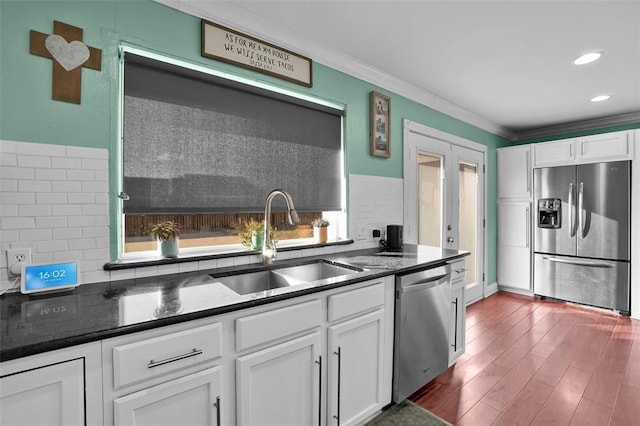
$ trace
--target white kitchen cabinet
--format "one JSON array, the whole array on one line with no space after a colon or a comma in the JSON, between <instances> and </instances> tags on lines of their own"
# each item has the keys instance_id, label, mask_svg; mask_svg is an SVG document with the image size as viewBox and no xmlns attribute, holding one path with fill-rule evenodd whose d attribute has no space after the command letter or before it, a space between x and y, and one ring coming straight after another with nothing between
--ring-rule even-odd
<instances>
[{"instance_id":1,"label":"white kitchen cabinet","mask_svg":"<svg viewBox=\"0 0 640 426\"><path fill-rule=\"evenodd\" d=\"M322 366L321 351L322 342L320 332L316 332L237 358L236 363L236 377L237 425L315 425L320 424L321 391L320 387Z\"/></svg>"},{"instance_id":2,"label":"white kitchen cabinet","mask_svg":"<svg viewBox=\"0 0 640 426\"><path fill-rule=\"evenodd\" d=\"M578 159L579 163L587 163L609 161L629 160L633 159L633 133L624 131L590 136L578 139Z\"/></svg>"},{"instance_id":3,"label":"white kitchen cabinet","mask_svg":"<svg viewBox=\"0 0 640 426\"><path fill-rule=\"evenodd\" d=\"M542 144L535 144L527 149L523 147L502 148L498 150L498 185L499 189L498 208L497 284L502 289L529 292L531 288L530 275L531 253L531 219L530 208L533 194L532 173L531 164L526 164L526 153L533 151L535 165L546 164L562 164L573 161L575 140L569 140ZM504 188L508 189L505 195Z\"/></svg>"},{"instance_id":4,"label":"white kitchen cabinet","mask_svg":"<svg viewBox=\"0 0 640 426\"><path fill-rule=\"evenodd\" d=\"M216 426L223 425L221 409L222 379L222 367L218 366L192 374L115 399L113 403L114 407L114 425L185 425Z\"/></svg>"},{"instance_id":5,"label":"white kitchen cabinet","mask_svg":"<svg viewBox=\"0 0 640 426\"><path fill-rule=\"evenodd\" d=\"M100 352L98 343L37 355L3 363L0 367L0 425L12 425L97 425L102 424L102 412L99 393L100 377Z\"/></svg>"},{"instance_id":6,"label":"white kitchen cabinet","mask_svg":"<svg viewBox=\"0 0 640 426\"><path fill-rule=\"evenodd\" d=\"M329 327L328 332L328 404L327 425L352 425L357 424L378 411L385 405L383 399L384 323L384 311L381 309Z\"/></svg>"},{"instance_id":7,"label":"white kitchen cabinet","mask_svg":"<svg viewBox=\"0 0 640 426\"><path fill-rule=\"evenodd\" d=\"M531 149L530 144L503 148L497 149L498 169L498 198L527 198L531 196L532 182Z\"/></svg>"},{"instance_id":8,"label":"white kitchen cabinet","mask_svg":"<svg viewBox=\"0 0 640 426\"><path fill-rule=\"evenodd\" d=\"M531 292L531 225L532 221L531 214L531 203L527 201L520 202L498 202L498 269L497 274L498 284L501 288L505 287L527 293Z\"/></svg>"},{"instance_id":9,"label":"white kitchen cabinet","mask_svg":"<svg viewBox=\"0 0 640 426\"><path fill-rule=\"evenodd\" d=\"M390 402L393 331L388 315L393 315L393 276L360 284L349 290L334 290L315 300L303 301L295 305L282 307L273 306L270 310L236 319L236 350L240 352L255 349L253 353L239 356L236 361L237 424L318 425L359 424L374 415ZM265 327L276 328L267 333ZM270 341L276 343L264 348Z\"/></svg>"},{"instance_id":10,"label":"white kitchen cabinet","mask_svg":"<svg viewBox=\"0 0 640 426\"><path fill-rule=\"evenodd\" d=\"M51 365L9 376L0 379L0 393L2 410L0 414L0 424L7 425L84 425L84 382L83 363L81 359L77 359L57 364Z\"/></svg>"},{"instance_id":11,"label":"white kitchen cabinet","mask_svg":"<svg viewBox=\"0 0 640 426\"><path fill-rule=\"evenodd\" d=\"M204 319L104 340L102 344L105 425L154 425L169 424L217 425L220 415L223 424L227 424L231 402L227 401L222 385L228 378L223 380L224 369L222 365L223 341L223 323Z\"/></svg>"},{"instance_id":12,"label":"white kitchen cabinet","mask_svg":"<svg viewBox=\"0 0 640 426\"><path fill-rule=\"evenodd\" d=\"M576 148L576 139L568 139L563 140L533 144L534 161L533 168L565 165L574 164L577 162Z\"/></svg>"},{"instance_id":13,"label":"white kitchen cabinet","mask_svg":"<svg viewBox=\"0 0 640 426\"><path fill-rule=\"evenodd\" d=\"M633 133L629 131L621 131L587 136L569 139L533 144L534 164L535 168L599 162L630 160L634 159L634 152Z\"/></svg>"},{"instance_id":14,"label":"white kitchen cabinet","mask_svg":"<svg viewBox=\"0 0 640 426\"><path fill-rule=\"evenodd\" d=\"M451 299L449 329L449 366L453 365L456 361L465 351L466 309L465 279L467 270L465 260L463 259L451 263L452 276L451 281Z\"/></svg>"}]
</instances>

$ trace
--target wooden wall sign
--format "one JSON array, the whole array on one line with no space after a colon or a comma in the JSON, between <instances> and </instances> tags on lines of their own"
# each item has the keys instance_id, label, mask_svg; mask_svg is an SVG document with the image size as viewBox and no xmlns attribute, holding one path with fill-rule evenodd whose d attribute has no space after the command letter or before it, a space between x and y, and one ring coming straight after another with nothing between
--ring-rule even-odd
<instances>
[{"instance_id":1,"label":"wooden wall sign","mask_svg":"<svg viewBox=\"0 0 640 426\"><path fill-rule=\"evenodd\" d=\"M81 98L82 68L85 67L101 71L102 50L87 46L83 42L83 29L60 22L54 20L54 34L49 35L32 30L30 32L30 53L53 59L52 99L62 101L80 104Z\"/></svg>"},{"instance_id":2,"label":"wooden wall sign","mask_svg":"<svg viewBox=\"0 0 640 426\"><path fill-rule=\"evenodd\" d=\"M308 87L312 87L312 63L310 59L285 49L211 22L202 20L202 56L222 61L267 74Z\"/></svg>"}]
</instances>

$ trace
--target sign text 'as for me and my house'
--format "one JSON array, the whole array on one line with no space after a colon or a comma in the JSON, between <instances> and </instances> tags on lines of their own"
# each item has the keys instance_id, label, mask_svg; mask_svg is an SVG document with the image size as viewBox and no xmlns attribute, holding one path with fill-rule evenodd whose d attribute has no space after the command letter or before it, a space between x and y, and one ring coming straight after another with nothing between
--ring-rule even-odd
<instances>
[{"instance_id":1,"label":"sign text 'as for me and my house'","mask_svg":"<svg viewBox=\"0 0 640 426\"><path fill-rule=\"evenodd\" d=\"M287 50L211 22L202 20L202 55L208 57L230 63L261 72L310 87L312 86L312 64L310 59Z\"/></svg>"}]
</instances>

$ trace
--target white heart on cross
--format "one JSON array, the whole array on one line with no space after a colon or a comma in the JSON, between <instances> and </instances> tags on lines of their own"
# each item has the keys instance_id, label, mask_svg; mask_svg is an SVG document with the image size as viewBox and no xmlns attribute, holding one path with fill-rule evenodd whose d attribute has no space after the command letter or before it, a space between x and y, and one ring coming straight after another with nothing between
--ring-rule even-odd
<instances>
[{"instance_id":1,"label":"white heart on cross","mask_svg":"<svg viewBox=\"0 0 640 426\"><path fill-rule=\"evenodd\" d=\"M61 36L54 34L48 36L45 41L45 46L52 56L66 71L70 71L80 66L88 60L90 56L90 52L87 46L83 43L79 41L73 41L69 43Z\"/></svg>"}]
</instances>

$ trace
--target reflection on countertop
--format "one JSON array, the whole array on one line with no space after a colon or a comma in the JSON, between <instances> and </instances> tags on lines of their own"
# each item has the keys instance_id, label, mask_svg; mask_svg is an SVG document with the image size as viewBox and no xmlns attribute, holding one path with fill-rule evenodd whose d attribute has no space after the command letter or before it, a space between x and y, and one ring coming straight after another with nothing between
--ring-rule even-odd
<instances>
[{"instance_id":1,"label":"reflection on countertop","mask_svg":"<svg viewBox=\"0 0 640 426\"><path fill-rule=\"evenodd\" d=\"M4 361L84 343L260 305L351 284L432 264L440 264L444 261L466 256L467 252L406 244L401 254L386 255L375 249L343 252L332 255L283 261L273 265L269 269L298 265L323 259L339 264L365 269L345 275L282 288L241 295L220 282L215 277L262 270L266 267L260 264L154 277L82 285L70 291L46 295L24 295L20 293L8 293L0 296L0 312L1 334L0 361Z\"/></svg>"}]
</instances>

